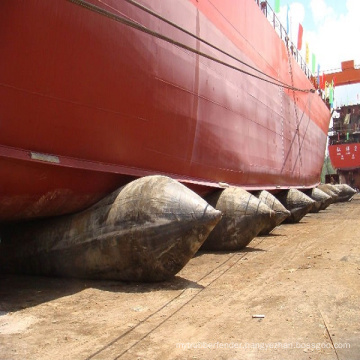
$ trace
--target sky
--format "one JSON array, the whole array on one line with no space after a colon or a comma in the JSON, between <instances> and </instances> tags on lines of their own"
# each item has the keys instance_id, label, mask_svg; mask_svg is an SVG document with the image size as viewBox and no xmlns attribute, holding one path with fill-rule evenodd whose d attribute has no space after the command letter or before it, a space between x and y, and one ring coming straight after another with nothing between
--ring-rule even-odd
<instances>
[{"instance_id":1,"label":"sky","mask_svg":"<svg viewBox=\"0 0 360 360\"><path fill-rule=\"evenodd\" d=\"M301 53L305 60L305 47L306 41L309 45L310 55L310 70L311 68L311 54L314 53L316 58L316 64L320 64L320 74L325 70L341 69L341 61L354 60L356 65L360 65L360 0L280 0L280 13L277 15L286 29L287 17L287 8L289 5L289 13L290 25L289 36L296 46L298 33L299 23L303 25L303 44ZM341 86L335 88L335 105L340 106L346 104L351 104L360 103L360 84ZM267 0L273 10L275 5L275 0Z\"/></svg>"}]
</instances>

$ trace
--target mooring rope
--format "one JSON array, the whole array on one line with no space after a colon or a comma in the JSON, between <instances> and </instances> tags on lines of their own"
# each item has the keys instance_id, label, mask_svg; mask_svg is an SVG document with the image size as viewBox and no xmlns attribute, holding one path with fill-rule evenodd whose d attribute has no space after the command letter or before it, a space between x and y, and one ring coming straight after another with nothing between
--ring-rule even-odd
<instances>
[{"instance_id":1,"label":"mooring rope","mask_svg":"<svg viewBox=\"0 0 360 360\"><path fill-rule=\"evenodd\" d=\"M86 9L107 17L113 20L135 29L143 32L179 47L196 54L200 56L244 74L258 79L258 80L266 82L273 85L280 86L290 90L307 93L314 92L314 89L303 89L297 88L287 84L281 82L275 79L275 81L267 79L251 73L245 70L239 68L205 53L191 47L168 37L157 32L149 29L144 26L122 16L117 15L98 6L92 4L84 0L67 0ZM270 76L263 73L261 73L268 77ZM200 41L200 38L197 39ZM246 64L247 66L251 65Z\"/></svg>"}]
</instances>

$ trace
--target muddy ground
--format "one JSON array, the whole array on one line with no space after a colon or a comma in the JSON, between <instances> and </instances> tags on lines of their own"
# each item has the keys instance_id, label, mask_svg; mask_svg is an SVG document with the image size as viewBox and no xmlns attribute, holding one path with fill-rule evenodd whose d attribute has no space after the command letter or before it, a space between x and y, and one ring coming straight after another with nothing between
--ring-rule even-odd
<instances>
[{"instance_id":1,"label":"muddy ground","mask_svg":"<svg viewBox=\"0 0 360 360\"><path fill-rule=\"evenodd\" d=\"M287 359L360 360L360 194L350 202L334 204L318 214L308 214L300 223L281 225L269 236L255 238L244 251L224 253L199 253L172 281L156 284L139 284L0 275L0 359Z\"/></svg>"}]
</instances>

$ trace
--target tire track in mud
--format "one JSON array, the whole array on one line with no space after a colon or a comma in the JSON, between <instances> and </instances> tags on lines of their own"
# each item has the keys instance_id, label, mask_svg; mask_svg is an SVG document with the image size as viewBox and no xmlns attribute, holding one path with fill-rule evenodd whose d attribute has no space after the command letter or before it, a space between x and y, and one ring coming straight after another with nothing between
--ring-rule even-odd
<instances>
[{"instance_id":1,"label":"tire track in mud","mask_svg":"<svg viewBox=\"0 0 360 360\"><path fill-rule=\"evenodd\" d=\"M283 240L273 242L269 244L265 241L260 242L265 253L251 253L248 260L254 260L259 256L266 256L266 253L277 251L271 262L268 262L267 268L258 276L252 280L251 285L243 293L245 294L240 298L245 301L255 298L257 293L262 293L268 282L275 279L282 272L290 271L293 263L298 263L300 258L304 256L305 252L308 252L317 247L320 241L323 242L333 233L337 233L343 228L345 232L347 222L351 219L356 211L355 207L345 206L349 203L338 203L333 205L329 211L339 214L339 220L335 222L326 220L326 213L320 213L310 214L301 222L297 224L284 224L279 227L277 232L283 236ZM319 224L319 220L324 228L327 222L329 224L320 235L312 237L312 232ZM288 232L292 235L287 235L287 227L293 228ZM295 228L299 228L298 232L294 233ZM282 252L280 255L278 249L282 248ZM331 214L332 219L335 214ZM306 229L306 235L304 238L305 232ZM282 247L283 244L287 245ZM298 270L304 270L300 268Z\"/></svg>"},{"instance_id":2,"label":"tire track in mud","mask_svg":"<svg viewBox=\"0 0 360 360\"><path fill-rule=\"evenodd\" d=\"M304 224L301 223L297 224L288 224L284 225L280 232L284 233L284 238L281 242L277 242L267 245L265 241L264 246L265 253L252 253L250 260L254 260L259 256L266 256L270 255L270 252L274 254L271 261L267 262L267 268L257 278L252 281L251 286L246 292L246 296L241 298L245 300L254 298L255 294L262 292L267 283L279 276L279 273L288 271L292 268L292 264L298 262L295 260L304 256L304 253L315 247L321 239L318 237L304 239L304 235L303 230L290 237L286 236L286 227L292 227L291 232L292 233L296 227L303 226L309 227L310 224ZM339 225L335 225L322 234L321 238L326 237L326 235L334 231L334 229ZM281 253L278 251L281 247Z\"/></svg>"},{"instance_id":3,"label":"tire track in mud","mask_svg":"<svg viewBox=\"0 0 360 360\"><path fill-rule=\"evenodd\" d=\"M127 331L121 334L89 356L85 359L97 359L102 358L106 359L110 358L115 359L119 359L140 343L179 312L207 288L229 271L245 257L252 253L251 252L241 252L231 253L223 262L213 268L204 275L194 282L200 285L200 288L186 288L173 298L151 314ZM131 336L136 335L136 340L131 340ZM260 244L263 240L260 238L256 245ZM122 353L117 352L119 348L123 349Z\"/></svg>"}]
</instances>

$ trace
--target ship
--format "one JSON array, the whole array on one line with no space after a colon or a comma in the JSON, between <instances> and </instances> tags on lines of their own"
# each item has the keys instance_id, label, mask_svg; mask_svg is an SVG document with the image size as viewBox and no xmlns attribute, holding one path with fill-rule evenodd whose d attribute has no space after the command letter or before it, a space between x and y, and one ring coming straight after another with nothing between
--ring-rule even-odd
<instances>
[{"instance_id":1,"label":"ship","mask_svg":"<svg viewBox=\"0 0 360 360\"><path fill-rule=\"evenodd\" d=\"M247 191L278 191L292 189L313 189L319 182L325 152L330 116L329 106L322 100L315 80L297 49L267 2L256 0L166 0L2 0L0 6L0 185L0 224L8 228L0 234L3 241L11 224L32 220L66 218L65 224L81 225L68 217L94 208L119 189L147 177L152 185L155 178L167 179L165 189L174 188L169 179L176 181L203 199L229 187L241 188ZM198 229L199 241L191 250L195 253L220 218L219 212L197 199L194 212L209 211L209 225ZM152 213L152 204L141 220L144 224ZM136 192L132 197L145 196L147 191ZM68 239L68 225L64 226L64 238Z\"/></svg>"},{"instance_id":2,"label":"ship","mask_svg":"<svg viewBox=\"0 0 360 360\"><path fill-rule=\"evenodd\" d=\"M332 165L336 170L336 174L327 174L327 182L345 184L358 190L360 187L360 176L359 172L360 164L360 157L358 154L360 142L360 104L346 104L333 109L334 115L332 118L332 124L329 129L328 150L329 157ZM360 83L360 68L353 60L342 61L340 69L327 72L323 80L329 84L336 84L336 86L345 86Z\"/></svg>"},{"instance_id":3,"label":"ship","mask_svg":"<svg viewBox=\"0 0 360 360\"><path fill-rule=\"evenodd\" d=\"M85 209L119 187L138 177L156 174L170 176L200 193L208 192L224 183L249 189L312 188L318 183L323 162L330 116L329 110L316 92L310 78L290 53L285 41L277 34L258 1L186 0L173 0L162 2L155 0L130 1L124 0L56 0L52 1L28 0L6 0L1 2L0 112L1 116L0 147L0 220L4 221L66 214Z\"/></svg>"},{"instance_id":4,"label":"ship","mask_svg":"<svg viewBox=\"0 0 360 360\"><path fill-rule=\"evenodd\" d=\"M338 117L333 117L333 125L329 130L329 144L328 148L330 160L332 165L337 171L337 175L328 175L330 178L330 182L338 182L342 184L347 184L354 188L359 189L360 187L360 107L359 103L354 105L345 105L337 109Z\"/></svg>"}]
</instances>

